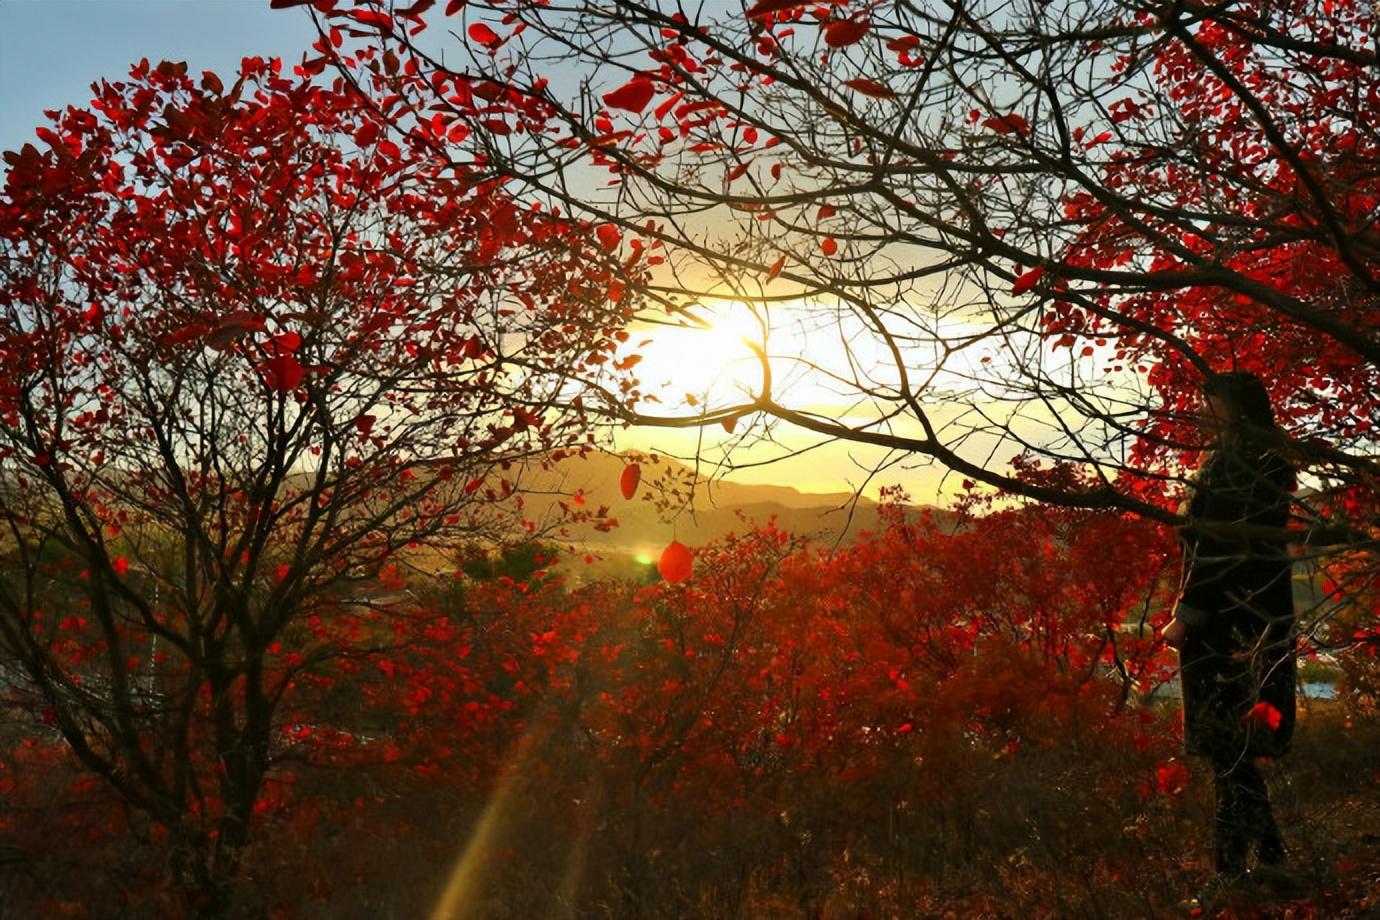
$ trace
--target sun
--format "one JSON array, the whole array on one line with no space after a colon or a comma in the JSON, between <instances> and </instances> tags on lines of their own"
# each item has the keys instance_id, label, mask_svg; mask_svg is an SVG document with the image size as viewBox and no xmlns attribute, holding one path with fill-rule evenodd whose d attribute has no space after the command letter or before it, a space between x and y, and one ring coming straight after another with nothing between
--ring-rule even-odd
<instances>
[{"instance_id":1,"label":"sun","mask_svg":"<svg viewBox=\"0 0 1380 920\"><path fill-rule=\"evenodd\" d=\"M754 308L742 302L719 301L697 305L689 311L691 318L680 318L673 324L648 324L634 332L629 344L641 358L637 368L644 392L654 395L668 405L714 406L744 401L761 390L763 369L758 354L776 346L778 336L771 334Z\"/></svg>"}]
</instances>

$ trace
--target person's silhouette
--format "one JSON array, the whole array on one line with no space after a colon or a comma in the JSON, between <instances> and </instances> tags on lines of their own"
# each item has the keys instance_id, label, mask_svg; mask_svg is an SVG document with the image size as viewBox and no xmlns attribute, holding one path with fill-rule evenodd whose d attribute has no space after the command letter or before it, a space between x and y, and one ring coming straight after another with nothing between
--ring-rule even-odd
<instances>
[{"instance_id":1,"label":"person's silhouette","mask_svg":"<svg viewBox=\"0 0 1380 920\"><path fill-rule=\"evenodd\" d=\"M1285 442L1276 425L1268 393L1259 379L1247 372L1217 374L1205 382L1201 423L1211 449L1200 470L1188 511L1190 523L1183 529L1184 573L1182 597L1164 638L1180 652L1185 750L1210 760L1215 778L1216 810L1214 829L1215 885L1233 884L1245 877L1250 847L1255 846L1259 878L1277 884L1286 854L1256 757L1277 757L1289 751L1295 722L1295 619L1291 580L1291 561L1282 533L1288 518L1291 492L1297 487L1294 471L1278 449Z\"/></svg>"}]
</instances>

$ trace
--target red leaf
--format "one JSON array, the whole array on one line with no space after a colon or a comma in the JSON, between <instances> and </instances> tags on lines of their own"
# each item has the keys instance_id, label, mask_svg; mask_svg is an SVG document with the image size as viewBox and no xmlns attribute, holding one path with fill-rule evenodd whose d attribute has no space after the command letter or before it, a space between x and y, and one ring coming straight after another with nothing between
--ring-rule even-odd
<instances>
[{"instance_id":1,"label":"red leaf","mask_svg":"<svg viewBox=\"0 0 1380 920\"><path fill-rule=\"evenodd\" d=\"M689 578L693 569L693 555L690 549L678 541L673 541L665 547L658 560L657 567L660 574L664 580L670 583L680 583Z\"/></svg>"},{"instance_id":2,"label":"red leaf","mask_svg":"<svg viewBox=\"0 0 1380 920\"><path fill-rule=\"evenodd\" d=\"M825 237L820 244L821 249L826 256L831 256L835 255L838 249L838 243L831 237Z\"/></svg>"},{"instance_id":3,"label":"red leaf","mask_svg":"<svg viewBox=\"0 0 1380 920\"><path fill-rule=\"evenodd\" d=\"M371 414L362 414L355 419L354 424L362 437L368 437L371 433L376 420L375 416Z\"/></svg>"},{"instance_id":4,"label":"red leaf","mask_svg":"<svg viewBox=\"0 0 1380 920\"><path fill-rule=\"evenodd\" d=\"M833 48L845 47L861 40L870 29L870 20L838 20L831 22L824 27L823 36L826 45Z\"/></svg>"},{"instance_id":5,"label":"red leaf","mask_svg":"<svg viewBox=\"0 0 1380 920\"><path fill-rule=\"evenodd\" d=\"M1247 714L1246 718L1259 722L1273 731L1279 729L1282 719L1282 714L1277 708L1267 702L1262 701L1255 704Z\"/></svg>"},{"instance_id":6,"label":"red leaf","mask_svg":"<svg viewBox=\"0 0 1380 920\"><path fill-rule=\"evenodd\" d=\"M766 276L766 281L769 282L778 277L784 267L787 258L783 253L770 267Z\"/></svg>"},{"instance_id":7,"label":"red leaf","mask_svg":"<svg viewBox=\"0 0 1380 920\"><path fill-rule=\"evenodd\" d=\"M457 14L466 4L468 0L449 0L444 11L444 16L452 16Z\"/></svg>"},{"instance_id":8,"label":"red leaf","mask_svg":"<svg viewBox=\"0 0 1380 920\"><path fill-rule=\"evenodd\" d=\"M301 335L293 331L287 331L274 336L272 341L275 348L282 352L289 353L294 352L301 346Z\"/></svg>"},{"instance_id":9,"label":"red leaf","mask_svg":"<svg viewBox=\"0 0 1380 920\"><path fill-rule=\"evenodd\" d=\"M684 97L684 91L678 91L658 105L654 112L655 117L659 121L664 120L671 111Z\"/></svg>"},{"instance_id":10,"label":"red leaf","mask_svg":"<svg viewBox=\"0 0 1380 920\"><path fill-rule=\"evenodd\" d=\"M624 498L629 500L633 498L640 482L641 474L640 466L634 462L625 467L620 477L620 490Z\"/></svg>"},{"instance_id":11,"label":"red leaf","mask_svg":"<svg viewBox=\"0 0 1380 920\"><path fill-rule=\"evenodd\" d=\"M356 20L366 25L371 25L386 31L391 31L393 24L392 17L386 13L375 10L352 10L348 14Z\"/></svg>"},{"instance_id":12,"label":"red leaf","mask_svg":"<svg viewBox=\"0 0 1380 920\"><path fill-rule=\"evenodd\" d=\"M1045 272L1044 266L1038 266L1018 275L1010 291L1014 295L1020 295L1028 292L1036 286Z\"/></svg>"},{"instance_id":13,"label":"red leaf","mask_svg":"<svg viewBox=\"0 0 1380 920\"><path fill-rule=\"evenodd\" d=\"M884 84L867 78L857 78L844 81L845 86L861 94L875 98L882 99L895 98L897 94Z\"/></svg>"},{"instance_id":14,"label":"red leaf","mask_svg":"<svg viewBox=\"0 0 1380 920\"><path fill-rule=\"evenodd\" d=\"M642 113L655 94L655 87L653 81L645 75L637 75L620 87L603 95L603 101L608 107L621 109L635 113Z\"/></svg>"},{"instance_id":15,"label":"red leaf","mask_svg":"<svg viewBox=\"0 0 1380 920\"><path fill-rule=\"evenodd\" d=\"M1021 114L1013 112L999 117L989 118L983 122L983 126L999 134L1015 134L1023 139L1029 138L1030 134L1028 122Z\"/></svg>"},{"instance_id":16,"label":"red leaf","mask_svg":"<svg viewBox=\"0 0 1380 920\"><path fill-rule=\"evenodd\" d=\"M261 368L264 375L265 383L270 389L280 392L289 392L296 389L300 384L304 376L304 369L291 354L283 354L268 359Z\"/></svg>"},{"instance_id":17,"label":"red leaf","mask_svg":"<svg viewBox=\"0 0 1380 920\"><path fill-rule=\"evenodd\" d=\"M617 249L621 241L621 233L618 228L611 224L602 224L596 230L596 236L601 246L607 251L611 252Z\"/></svg>"},{"instance_id":18,"label":"red leaf","mask_svg":"<svg viewBox=\"0 0 1380 920\"><path fill-rule=\"evenodd\" d=\"M467 31L469 38L479 44L487 47L496 44L499 40L499 36L487 25L483 23L475 23L470 25Z\"/></svg>"},{"instance_id":19,"label":"red leaf","mask_svg":"<svg viewBox=\"0 0 1380 920\"><path fill-rule=\"evenodd\" d=\"M126 575L129 567L128 561L124 555L111 560L111 569L116 575L122 577Z\"/></svg>"},{"instance_id":20,"label":"red leaf","mask_svg":"<svg viewBox=\"0 0 1380 920\"><path fill-rule=\"evenodd\" d=\"M377 140L380 130L378 124L374 122L364 122L355 132L353 136L356 143L361 147L369 147Z\"/></svg>"},{"instance_id":21,"label":"red leaf","mask_svg":"<svg viewBox=\"0 0 1380 920\"><path fill-rule=\"evenodd\" d=\"M886 42L886 49L899 52L913 50L920 45L920 38L915 35L905 35L891 39Z\"/></svg>"},{"instance_id":22,"label":"red leaf","mask_svg":"<svg viewBox=\"0 0 1380 920\"><path fill-rule=\"evenodd\" d=\"M807 5L812 0L759 0L746 10L746 15L750 18L762 18L778 12L792 9Z\"/></svg>"}]
</instances>

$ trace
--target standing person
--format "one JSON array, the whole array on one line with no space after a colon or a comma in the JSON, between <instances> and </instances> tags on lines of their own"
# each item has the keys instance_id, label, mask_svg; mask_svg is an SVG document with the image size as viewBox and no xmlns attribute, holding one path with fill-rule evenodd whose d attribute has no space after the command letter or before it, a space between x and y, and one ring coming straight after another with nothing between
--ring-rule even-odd
<instances>
[{"instance_id":1,"label":"standing person","mask_svg":"<svg viewBox=\"0 0 1380 920\"><path fill-rule=\"evenodd\" d=\"M1258 881L1283 894L1295 894L1299 882L1284 870L1286 852L1256 757L1278 757L1289 751L1295 722L1295 620L1288 549L1278 534L1287 524L1291 493L1296 487L1295 472L1278 450L1285 440L1276 425L1268 393L1259 379L1246 372L1216 374L1205 382L1201 423L1211 451L1201 468L1188 511L1189 523L1183 530L1184 576L1182 599L1162 635L1180 654L1185 750L1210 759L1215 783L1214 859L1216 872L1205 890L1204 898ZM1256 850L1256 871L1246 874L1250 848Z\"/></svg>"}]
</instances>

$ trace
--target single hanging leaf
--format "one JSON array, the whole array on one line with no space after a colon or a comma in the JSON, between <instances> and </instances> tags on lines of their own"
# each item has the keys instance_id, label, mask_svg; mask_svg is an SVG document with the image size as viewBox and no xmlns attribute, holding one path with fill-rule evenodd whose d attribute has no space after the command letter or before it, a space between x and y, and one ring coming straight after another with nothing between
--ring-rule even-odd
<instances>
[{"instance_id":1,"label":"single hanging leaf","mask_svg":"<svg viewBox=\"0 0 1380 920\"><path fill-rule=\"evenodd\" d=\"M1023 139L1029 139L1030 131L1027 120L1021 114L1013 112L999 117L989 118L983 122L983 126L999 134L1014 134Z\"/></svg>"},{"instance_id":2,"label":"single hanging leaf","mask_svg":"<svg viewBox=\"0 0 1380 920\"><path fill-rule=\"evenodd\" d=\"M634 496L640 482L641 472L639 464L633 463L626 465L620 477L620 491L625 499L631 500Z\"/></svg>"},{"instance_id":3,"label":"single hanging leaf","mask_svg":"<svg viewBox=\"0 0 1380 920\"><path fill-rule=\"evenodd\" d=\"M392 17L385 12L374 10L353 10L348 14L354 19L366 25L370 25L385 31L391 31L393 24Z\"/></svg>"},{"instance_id":4,"label":"single hanging leaf","mask_svg":"<svg viewBox=\"0 0 1380 920\"><path fill-rule=\"evenodd\" d=\"M838 249L838 245L835 239L831 237L825 237L820 244L821 249L826 256L832 256L836 254Z\"/></svg>"},{"instance_id":5,"label":"single hanging leaf","mask_svg":"<svg viewBox=\"0 0 1380 920\"><path fill-rule=\"evenodd\" d=\"M499 37L495 31L484 23L475 23L470 25L467 31L469 38L477 43L486 47L494 45L499 41Z\"/></svg>"},{"instance_id":6,"label":"single hanging leaf","mask_svg":"<svg viewBox=\"0 0 1380 920\"><path fill-rule=\"evenodd\" d=\"M1029 292L1038 284L1045 271L1044 266L1038 266L1018 275L1010 291L1014 295L1020 295Z\"/></svg>"},{"instance_id":7,"label":"single hanging leaf","mask_svg":"<svg viewBox=\"0 0 1380 920\"><path fill-rule=\"evenodd\" d=\"M289 353L270 358L260 367L264 375L265 383L269 389L280 392L289 392L296 389L300 384L304 376L304 367Z\"/></svg>"},{"instance_id":8,"label":"single hanging leaf","mask_svg":"<svg viewBox=\"0 0 1380 920\"><path fill-rule=\"evenodd\" d=\"M655 94L655 86L652 80L644 75L637 75L620 87L603 95L604 105L640 114L650 102Z\"/></svg>"},{"instance_id":9,"label":"single hanging leaf","mask_svg":"<svg viewBox=\"0 0 1380 920\"><path fill-rule=\"evenodd\" d=\"M859 93L873 98L882 99L895 98L897 94L883 83L866 78L856 78L844 81L845 86Z\"/></svg>"},{"instance_id":10,"label":"single hanging leaf","mask_svg":"<svg viewBox=\"0 0 1380 920\"><path fill-rule=\"evenodd\" d=\"M657 565L658 571L664 580L673 584L682 582L689 578L693 569L693 555L690 549L678 541L673 541L665 547L659 558Z\"/></svg>"},{"instance_id":11,"label":"single hanging leaf","mask_svg":"<svg viewBox=\"0 0 1380 920\"><path fill-rule=\"evenodd\" d=\"M870 20L838 20L831 22L824 27L823 36L826 45L832 48L839 48L854 44L861 40L870 30Z\"/></svg>"},{"instance_id":12,"label":"single hanging leaf","mask_svg":"<svg viewBox=\"0 0 1380 920\"><path fill-rule=\"evenodd\" d=\"M766 282L770 282L779 276L784 267L786 260L786 255L782 254L770 267L766 276Z\"/></svg>"}]
</instances>

